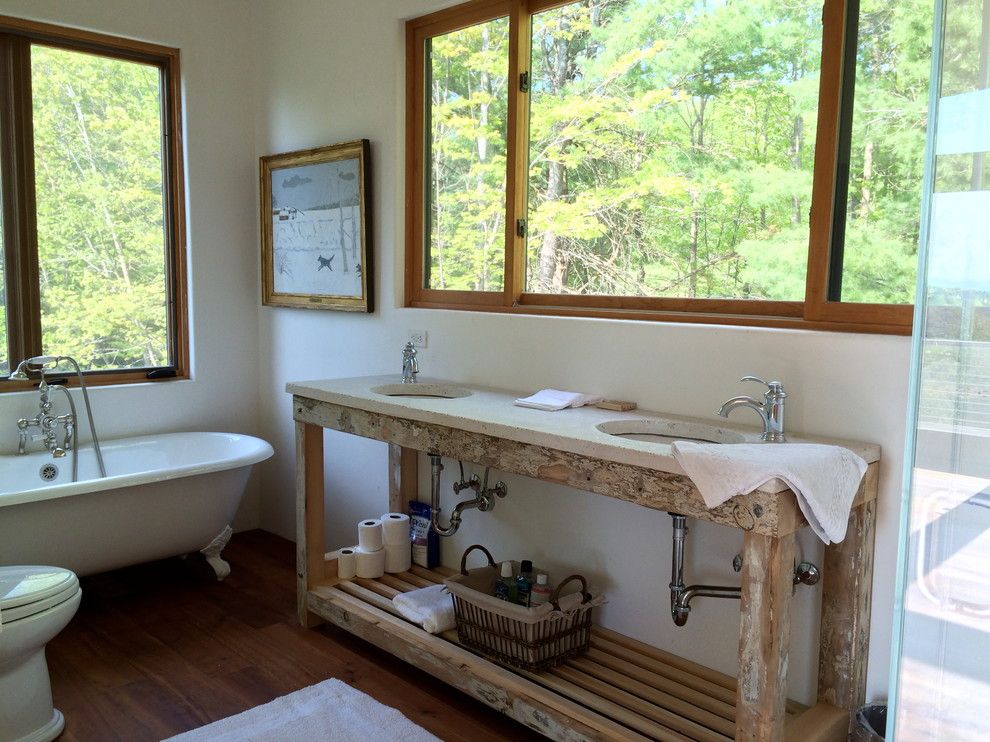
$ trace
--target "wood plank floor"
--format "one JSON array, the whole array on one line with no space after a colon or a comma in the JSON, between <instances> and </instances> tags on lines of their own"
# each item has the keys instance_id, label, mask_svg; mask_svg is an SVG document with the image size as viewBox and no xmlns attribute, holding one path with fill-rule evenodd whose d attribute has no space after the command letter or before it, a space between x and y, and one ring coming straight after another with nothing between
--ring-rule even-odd
<instances>
[{"instance_id":1,"label":"wood plank floor","mask_svg":"<svg viewBox=\"0 0 990 742\"><path fill-rule=\"evenodd\" d=\"M396 709L443 740L471 742L543 739L522 726L371 645L331 626L306 631L297 625L294 614L294 547L290 542L260 530L236 534L223 555L232 565L232 574L220 584L202 558L171 559L82 579L83 603L73 622L49 644L47 653L55 703L68 720L63 741L158 740L239 712L333 676Z\"/></svg>"}]
</instances>

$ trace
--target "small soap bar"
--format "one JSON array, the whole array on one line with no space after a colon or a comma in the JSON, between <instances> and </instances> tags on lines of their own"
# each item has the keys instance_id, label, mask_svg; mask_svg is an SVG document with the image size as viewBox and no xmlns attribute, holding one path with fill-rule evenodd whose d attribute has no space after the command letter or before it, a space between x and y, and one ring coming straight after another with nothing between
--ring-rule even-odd
<instances>
[{"instance_id":1,"label":"small soap bar","mask_svg":"<svg viewBox=\"0 0 990 742\"><path fill-rule=\"evenodd\" d=\"M609 410L620 411L628 411L636 409L637 405L635 402L619 400L610 400L606 399L596 404L595 407Z\"/></svg>"}]
</instances>

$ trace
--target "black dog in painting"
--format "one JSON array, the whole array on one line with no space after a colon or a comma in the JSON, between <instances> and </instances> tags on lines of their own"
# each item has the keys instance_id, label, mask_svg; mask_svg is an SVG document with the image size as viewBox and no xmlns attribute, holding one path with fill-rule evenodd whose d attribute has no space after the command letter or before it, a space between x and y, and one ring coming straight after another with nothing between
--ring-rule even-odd
<instances>
[{"instance_id":1,"label":"black dog in painting","mask_svg":"<svg viewBox=\"0 0 990 742\"><path fill-rule=\"evenodd\" d=\"M324 258L322 255L318 257L318 271L323 269L324 267L328 268L331 272L333 271L332 262L334 255L332 255L328 258Z\"/></svg>"}]
</instances>

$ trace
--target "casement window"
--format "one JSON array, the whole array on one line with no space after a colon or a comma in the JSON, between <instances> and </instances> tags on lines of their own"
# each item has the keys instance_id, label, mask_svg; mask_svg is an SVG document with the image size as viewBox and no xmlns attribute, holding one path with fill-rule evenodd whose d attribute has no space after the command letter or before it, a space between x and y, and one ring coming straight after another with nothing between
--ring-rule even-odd
<instances>
[{"instance_id":1,"label":"casement window","mask_svg":"<svg viewBox=\"0 0 990 742\"><path fill-rule=\"evenodd\" d=\"M0 390L23 388L25 383L5 380L18 361L36 355L67 355L77 359L92 383L111 383L187 375L187 335L178 50L12 18L0 17L0 188L2 220L0 262Z\"/></svg>"},{"instance_id":2,"label":"casement window","mask_svg":"<svg viewBox=\"0 0 990 742\"><path fill-rule=\"evenodd\" d=\"M933 12L929 0L789 0L476 0L407 22L406 303L411 306L901 333L909 333L914 292Z\"/></svg>"}]
</instances>

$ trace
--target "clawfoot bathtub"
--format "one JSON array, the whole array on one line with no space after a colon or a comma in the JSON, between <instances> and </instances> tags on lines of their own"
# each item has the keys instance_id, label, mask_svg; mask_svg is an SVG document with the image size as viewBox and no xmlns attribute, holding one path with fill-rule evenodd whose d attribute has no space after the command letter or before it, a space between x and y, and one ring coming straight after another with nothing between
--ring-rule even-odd
<instances>
[{"instance_id":1,"label":"clawfoot bathtub","mask_svg":"<svg viewBox=\"0 0 990 742\"><path fill-rule=\"evenodd\" d=\"M52 564L86 575L167 557L201 551L222 580L231 570L219 554L230 538L230 524L239 506L252 465L270 457L274 451L267 442L250 436L224 433L175 433L154 435L104 442L102 448L108 476L100 479L92 449L85 446L79 451L79 482L72 483L69 458L53 459L49 453L0 456L0 565L23 564Z\"/></svg>"}]
</instances>

